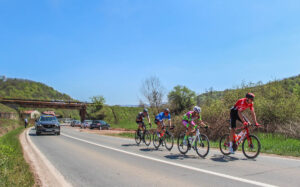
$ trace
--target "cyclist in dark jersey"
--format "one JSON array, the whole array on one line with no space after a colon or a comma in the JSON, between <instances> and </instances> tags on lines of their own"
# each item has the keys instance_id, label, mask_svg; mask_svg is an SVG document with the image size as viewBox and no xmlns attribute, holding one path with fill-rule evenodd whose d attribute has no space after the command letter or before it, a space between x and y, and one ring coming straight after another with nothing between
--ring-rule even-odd
<instances>
[{"instance_id":1,"label":"cyclist in dark jersey","mask_svg":"<svg viewBox=\"0 0 300 187\"><path fill-rule=\"evenodd\" d=\"M242 125L248 125L249 121L242 113L242 112L248 108L249 108L251 112L252 118L256 126L261 126L257 123L256 116L256 115L254 111L253 103L255 95L252 93L247 93L245 98L239 99L233 107L231 108L230 115L231 130L230 133L230 145L229 149L230 153L234 154L233 148L232 148L234 140L234 137L236 125L236 120L238 120L244 124Z\"/></svg>"},{"instance_id":2,"label":"cyclist in dark jersey","mask_svg":"<svg viewBox=\"0 0 300 187\"><path fill-rule=\"evenodd\" d=\"M145 129L144 118L147 117L149 125L151 128L151 123L150 118L148 113L148 109L144 108L143 112L139 112L136 118L136 122L138 125L138 135L140 135L140 131L142 130L143 132Z\"/></svg>"}]
</instances>

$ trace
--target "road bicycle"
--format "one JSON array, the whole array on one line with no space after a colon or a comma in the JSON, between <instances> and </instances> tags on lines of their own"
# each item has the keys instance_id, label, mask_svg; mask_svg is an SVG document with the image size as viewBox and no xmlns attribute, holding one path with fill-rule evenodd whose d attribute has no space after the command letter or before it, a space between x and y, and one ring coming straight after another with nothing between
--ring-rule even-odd
<instances>
[{"instance_id":1,"label":"road bicycle","mask_svg":"<svg viewBox=\"0 0 300 187\"><path fill-rule=\"evenodd\" d=\"M245 156L250 159L252 159L256 158L259 154L261 149L261 145L260 141L258 137L254 135L249 133L249 126L255 126L255 125L248 123L248 125L244 125L243 127L236 129L241 129L242 131L237 135L236 133L234 136L234 140L232 148L235 152L237 150L239 145L242 143L242 151ZM229 134L226 134L222 136L219 143L220 150L224 155L228 155L230 154L229 149L229 145L230 139Z\"/></svg>"},{"instance_id":2,"label":"road bicycle","mask_svg":"<svg viewBox=\"0 0 300 187\"><path fill-rule=\"evenodd\" d=\"M166 127L163 123L162 132L161 134L160 132L160 137L158 136L156 131L154 131L153 136L153 144L156 149L157 149L161 146L159 145L165 146L167 150L171 151L173 147L174 143L174 138L173 134L170 131L169 127Z\"/></svg>"},{"instance_id":3,"label":"road bicycle","mask_svg":"<svg viewBox=\"0 0 300 187\"><path fill-rule=\"evenodd\" d=\"M136 130L135 135L135 140L138 146L141 142L142 141L147 145L145 146L149 146L151 143L151 135L149 131L147 130L145 125L144 124L144 129L142 132L140 129Z\"/></svg>"},{"instance_id":4,"label":"road bicycle","mask_svg":"<svg viewBox=\"0 0 300 187\"><path fill-rule=\"evenodd\" d=\"M199 127L197 127L196 130L196 136L194 137L192 137L192 141L190 142L189 138L187 137L186 136L187 129L184 133L183 131L178 138L177 145L178 145L178 149L181 154L186 154L192 147L200 157L204 158L208 155L210 147L209 140L207 136L205 134L201 133L200 132Z\"/></svg>"}]
</instances>

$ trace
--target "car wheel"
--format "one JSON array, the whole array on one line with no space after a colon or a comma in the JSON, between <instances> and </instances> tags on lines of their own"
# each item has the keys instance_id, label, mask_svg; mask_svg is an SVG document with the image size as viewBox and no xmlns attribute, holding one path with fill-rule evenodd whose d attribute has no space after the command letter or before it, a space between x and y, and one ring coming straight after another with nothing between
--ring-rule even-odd
<instances>
[{"instance_id":1,"label":"car wheel","mask_svg":"<svg viewBox=\"0 0 300 187\"><path fill-rule=\"evenodd\" d=\"M36 134L37 136L40 135L40 132L37 131Z\"/></svg>"},{"instance_id":2,"label":"car wheel","mask_svg":"<svg viewBox=\"0 0 300 187\"><path fill-rule=\"evenodd\" d=\"M55 133L58 135L60 135L60 132Z\"/></svg>"}]
</instances>

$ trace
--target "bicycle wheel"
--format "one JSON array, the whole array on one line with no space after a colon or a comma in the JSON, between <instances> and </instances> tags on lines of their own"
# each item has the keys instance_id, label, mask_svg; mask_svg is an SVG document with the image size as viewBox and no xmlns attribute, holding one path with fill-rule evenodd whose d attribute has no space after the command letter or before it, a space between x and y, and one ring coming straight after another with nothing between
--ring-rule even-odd
<instances>
[{"instance_id":1,"label":"bicycle wheel","mask_svg":"<svg viewBox=\"0 0 300 187\"><path fill-rule=\"evenodd\" d=\"M195 148L195 149L197 153L200 157L205 158L209 152L210 147L209 143L209 139L208 138L205 134L201 134L201 135L196 137ZM199 138L200 136L200 140Z\"/></svg>"},{"instance_id":2,"label":"bicycle wheel","mask_svg":"<svg viewBox=\"0 0 300 187\"><path fill-rule=\"evenodd\" d=\"M144 133L144 142L148 147L151 143L151 136L150 132L146 130Z\"/></svg>"},{"instance_id":3,"label":"bicycle wheel","mask_svg":"<svg viewBox=\"0 0 300 187\"><path fill-rule=\"evenodd\" d=\"M156 132L154 132L153 135L153 144L156 149L158 149L161 143L161 139L158 137Z\"/></svg>"},{"instance_id":4,"label":"bicycle wheel","mask_svg":"<svg viewBox=\"0 0 300 187\"><path fill-rule=\"evenodd\" d=\"M141 136L138 135L138 131L136 131L135 134L135 140L138 146L140 144L141 140Z\"/></svg>"},{"instance_id":5,"label":"bicycle wheel","mask_svg":"<svg viewBox=\"0 0 300 187\"><path fill-rule=\"evenodd\" d=\"M189 149L188 144L188 139L185 140L185 143L184 141L185 133L182 133L178 138L177 143L178 149L181 154L185 154L187 153Z\"/></svg>"},{"instance_id":6,"label":"bicycle wheel","mask_svg":"<svg viewBox=\"0 0 300 187\"><path fill-rule=\"evenodd\" d=\"M230 141L229 134L226 134L222 136L219 143L220 150L222 154L226 155L230 155L229 149L229 145Z\"/></svg>"},{"instance_id":7,"label":"bicycle wheel","mask_svg":"<svg viewBox=\"0 0 300 187\"><path fill-rule=\"evenodd\" d=\"M242 149L243 153L247 158L252 159L256 158L259 154L260 153L261 145L260 140L254 135L249 135L249 139L245 138L242 145Z\"/></svg>"},{"instance_id":8,"label":"bicycle wheel","mask_svg":"<svg viewBox=\"0 0 300 187\"><path fill-rule=\"evenodd\" d=\"M172 133L167 131L165 135L164 136L164 141L166 149L170 151L172 150L174 143L174 137Z\"/></svg>"}]
</instances>

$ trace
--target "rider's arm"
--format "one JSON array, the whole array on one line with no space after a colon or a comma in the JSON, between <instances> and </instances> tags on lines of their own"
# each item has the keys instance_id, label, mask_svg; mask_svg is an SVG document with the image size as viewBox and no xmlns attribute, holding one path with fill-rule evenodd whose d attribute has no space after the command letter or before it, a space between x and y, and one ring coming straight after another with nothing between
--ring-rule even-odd
<instances>
[{"instance_id":1,"label":"rider's arm","mask_svg":"<svg viewBox=\"0 0 300 187\"><path fill-rule=\"evenodd\" d=\"M241 111L238 110L238 115L242 122L242 123L246 122L241 112Z\"/></svg>"},{"instance_id":2,"label":"rider's arm","mask_svg":"<svg viewBox=\"0 0 300 187\"><path fill-rule=\"evenodd\" d=\"M168 118L169 123L168 121L169 124L169 128L170 127L172 126L171 121L171 117L169 113Z\"/></svg>"},{"instance_id":3,"label":"rider's arm","mask_svg":"<svg viewBox=\"0 0 300 187\"><path fill-rule=\"evenodd\" d=\"M147 115L148 123L151 124L151 121L149 115Z\"/></svg>"},{"instance_id":4,"label":"rider's arm","mask_svg":"<svg viewBox=\"0 0 300 187\"><path fill-rule=\"evenodd\" d=\"M255 124L258 124L256 119L256 115L254 109L255 108L252 108L251 113L253 119Z\"/></svg>"},{"instance_id":5,"label":"rider's arm","mask_svg":"<svg viewBox=\"0 0 300 187\"><path fill-rule=\"evenodd\" d=\"M206 126L206 124L201 120L200 119L200 123L202 126Z\"/></svg>"}]
</instances>

